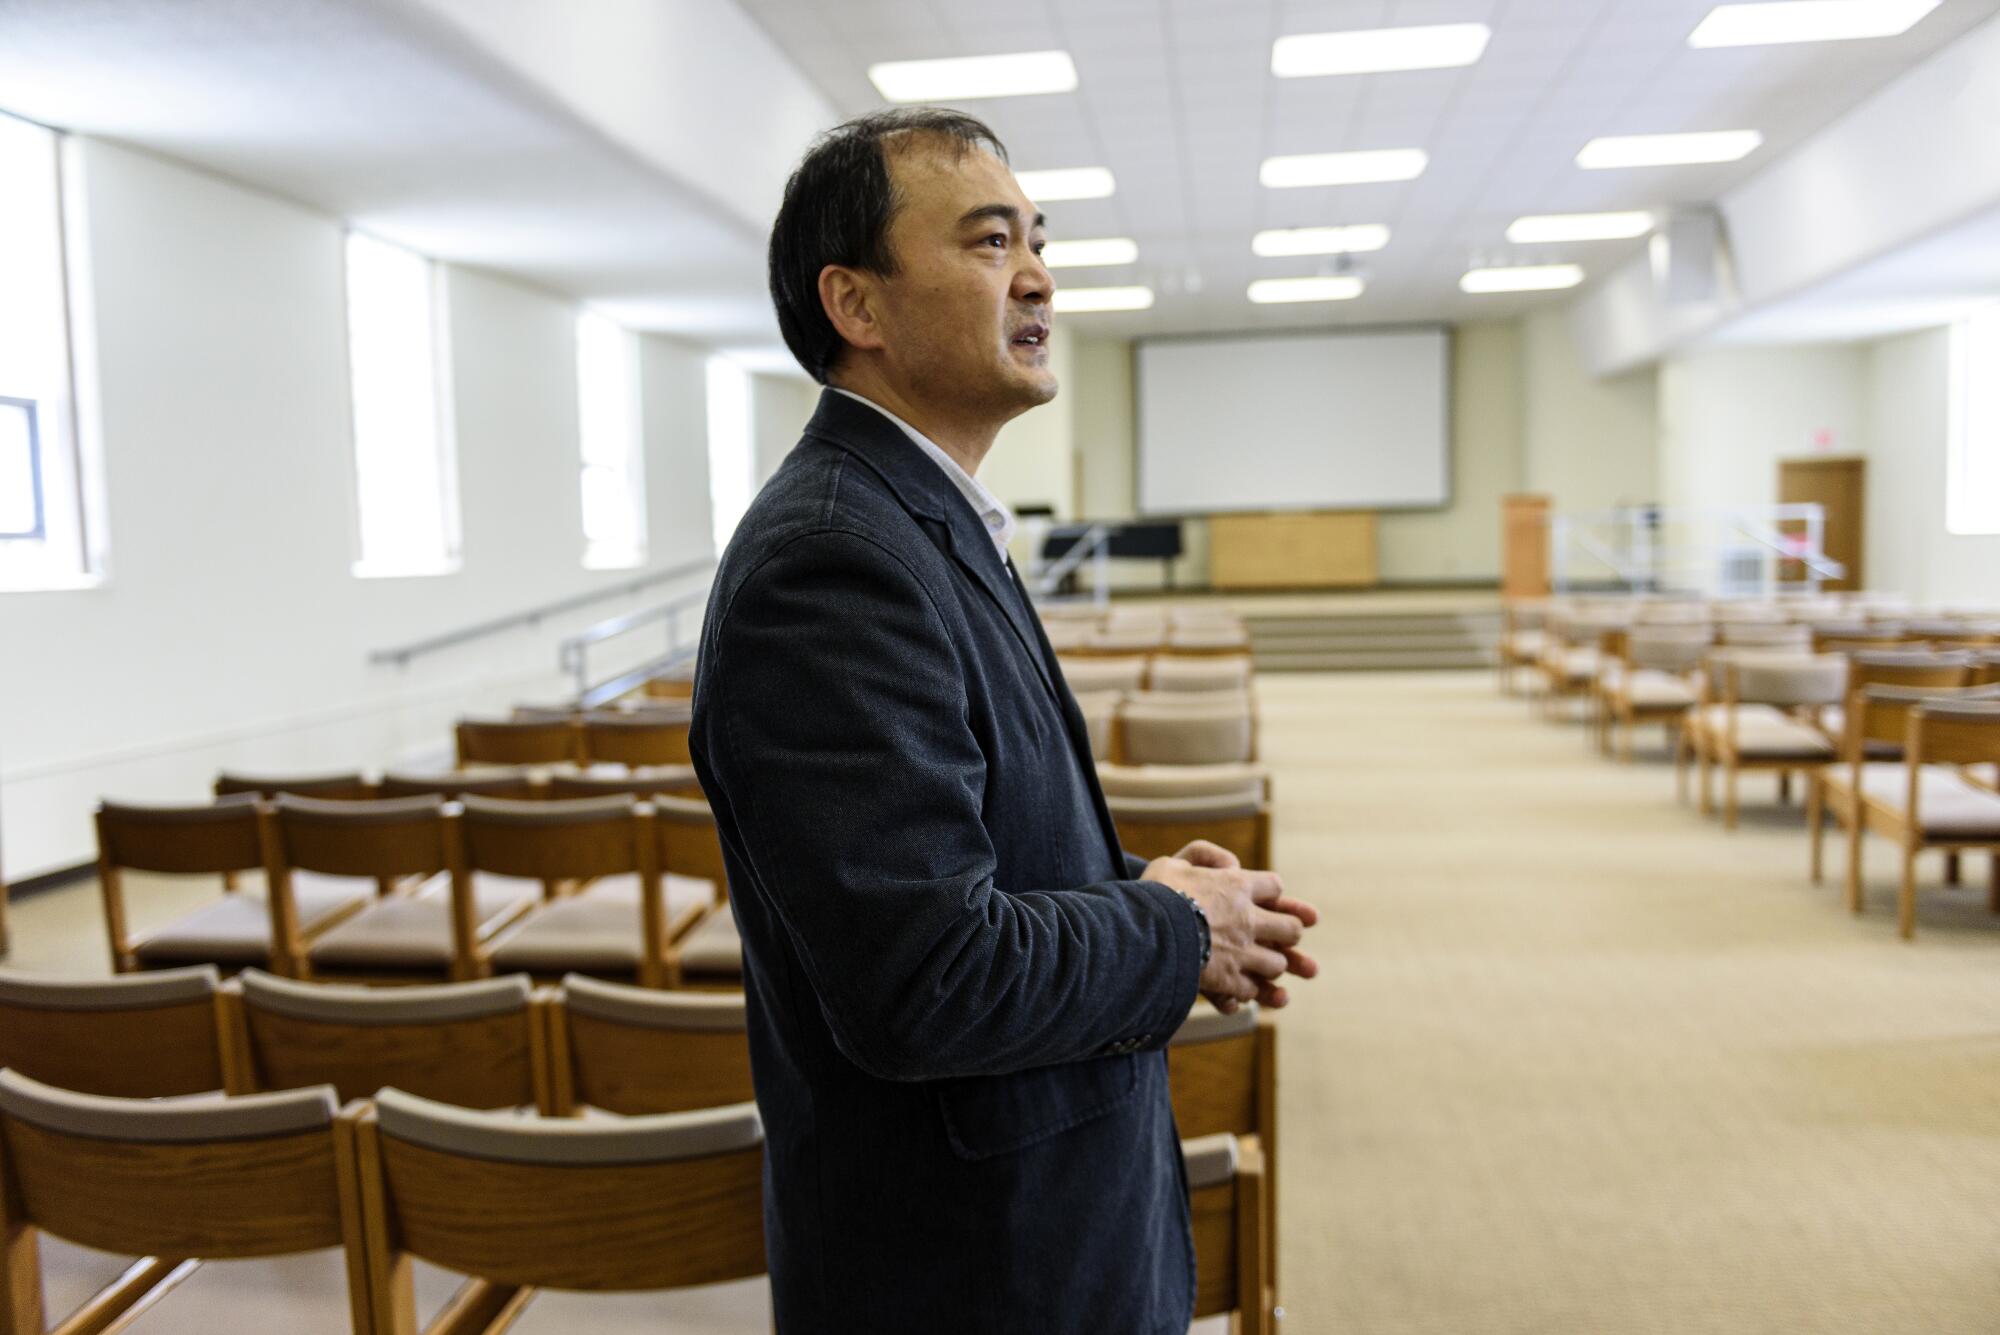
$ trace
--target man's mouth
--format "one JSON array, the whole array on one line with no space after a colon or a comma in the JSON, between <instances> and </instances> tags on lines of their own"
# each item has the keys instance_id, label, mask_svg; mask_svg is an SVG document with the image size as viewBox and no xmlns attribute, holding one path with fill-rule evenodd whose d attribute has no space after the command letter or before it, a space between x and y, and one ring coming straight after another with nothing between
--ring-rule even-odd
<instances>
[{"instance_id":1,"label":"man's mouth","mask_svg":"<svg viewBox=\"0 0 2000 1335\"><path fill-rule=\"evenodd\" d=\"M1046 346L1050 331L1046 325L1030 325L1016 332L1010 341L1015 345L1036 346Z\"/></svg>"}]
</instances>

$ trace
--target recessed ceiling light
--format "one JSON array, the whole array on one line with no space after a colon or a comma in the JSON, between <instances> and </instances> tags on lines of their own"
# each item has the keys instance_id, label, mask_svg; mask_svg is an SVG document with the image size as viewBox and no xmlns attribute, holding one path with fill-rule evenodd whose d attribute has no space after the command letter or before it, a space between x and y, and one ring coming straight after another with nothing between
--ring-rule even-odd
<instances>
[{"instance_id":1,"label":"recessed ceiling light","mask_svg":"<svg viewBox=\"0 0 2000 1335\"><path fill-rule=\"evenodd\" d=\"M1656 220L1648 211L1525 216L1517 219L1506 230L1506 240L1518 244L1554 243L1635 238L1651 230Z\"/></svg>"},{"instance_id":2,"label":"recessed ceiling light","mask_svg":"<svg viewBox=\"0 0 2000 1335\"><path fill-rule=\"evenodd\" d=\"M1097 167L1077 168L1014 172L1015 180L1029 200L1041 203L1109 197L1115 192L1115 179L1108 169Z\"/></svg>"},{"instance_id":3,"label":"recessed ceiling light","mask_svg":"<svg viewBox=\"0 0 2000 1335\"><path fill-rule=\"evenodd\" d=\"M1383 249L1390 237L1389 227L1377 224L1358 224L1345 226L1262 230L1252 238L1252 249L1257 256L1271 257L1368 252Z\"/></svg>"},{"instance_id":4,"label":"recessed ceiling light","mask_svg":"<svg viewBox=\"0 0 2000 1335\"><path fill-rule=\"evenodd\" d=\"M1490 29L1482 23L1465 23L1293 35L1279 38L1272 45L1271 72L1278 77L1302 77L1403 71L1467 66L1478 62L1490 39Z\"/></svg>"},{"instance_id":5,"label":"recessed ceiling light","mask_svg":"<svg viewBox=\"0 0 2000 1335\"><path fill-rule=\"evenodd\" d=\"M1073 91L1079 83L1071 56L1066 51L1041 51L996 55L878 63L869 67L867 76L886 100L899 103L942 102Z\"/></svg>"},{"instance_id":6,"label":"recessed ceiling light","mask_svg":"<svg viewBox=\"0 0 2000 1335\"><path fill-rule=\"evenodd\" d=\"M1760 132L1753 130L1720 131L1595 138L1580 151L1576 160L1578 167L1596 169L1719 163L1737 161L1755 150L1763 142Z\"/></svg>"},{"instance_id":7,"label":"recessed ceiling light","mask_svg":"<svg viewBox=\"0 0 2000 1335\"><path fill-rule=\"evenodd\" d=\"M1888 37L1904 33L1936 8L1940 0L1776 0L1766 3L1718 4L1690 35L1689 44L1694 47L1724 47Z\"/></svg>"},{"instance_id":8,"label":"recessed ceiling light","mask_svg":"<svg viewBox=\"0 0 2000 1335\"><path fill-rule=\"evenodd\" d=\"M1427 165L1427 154L1421 149L1391 149L1271 157L1261 164L1259 178L1262 185L1272 188L1283 188L1402 181L1421 176Z\"/></svg>"},{"instance_id":9,"label":"recessed ceiling light","mask_svg":"<svg viewBox=\"0 0 2000 1335\"><path fill-rule=\"evenodd\" d=\"M1555 264L1472 269L1462 277L1460 284L1462 292L1477 294L1551 290L1574 287L1584 279L1584 270L1575 264Z\"/></svg>"},{"instance_id":10,"label":"recessed ceiling light","mask_svg":"<svg viewBox=\"0 0 2000 1335\"><path fill-rule=\"evenodd\" d=\"M1145 286L1110 286L1106 287L1058 287L1054 295L1054 310L1063 313L1075 313L1142 310L1150 308L1154 302L1154 290Z\"/></svg>"},{"instance_id":11,"label":"recessed ceiling light","mask_svg":"<svg viewBox=\"0 0 2000 1335\"><path fill-rule=\"evenodd\" d=\"M1361 278L1350 275L1260 279L1250 283L1246 292L1251 302L1261 304L1349 300L1360 296L1366 286Z\"/></svg>"},{"instance_id":12,"label":"recessed ceiling light","mask_svg":"<svg viewBox=\"0 0 2000 1335\"><path fill-rule=\"evenodd\" d=\"M1046 242L1041 258L1044 265L1051 268L1119 265L1131 263L1137 259L1138 249L1136 242L1128 238L1104 238Z\"/></svg>"}]
</instances>

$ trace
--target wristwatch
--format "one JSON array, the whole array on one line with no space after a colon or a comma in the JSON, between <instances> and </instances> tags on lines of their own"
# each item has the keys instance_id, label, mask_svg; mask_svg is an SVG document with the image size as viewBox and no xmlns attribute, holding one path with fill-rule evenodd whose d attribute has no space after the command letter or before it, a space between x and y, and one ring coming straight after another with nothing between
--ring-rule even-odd
<instances>
[{"instance_id":1,"label":"wristwatch","mask_svg":"<svg viewBox=\"0 0 2000 1335\"><path fill-rule=\"evenodd\" d=\"M1212 950L1211 928L1205 912L1196 900L1183 892L1178 892L1187 903L1195 915L1199 925L1201 946L1200 963L1204 969L1209 962Z\"/></svg>"}]
</instances>

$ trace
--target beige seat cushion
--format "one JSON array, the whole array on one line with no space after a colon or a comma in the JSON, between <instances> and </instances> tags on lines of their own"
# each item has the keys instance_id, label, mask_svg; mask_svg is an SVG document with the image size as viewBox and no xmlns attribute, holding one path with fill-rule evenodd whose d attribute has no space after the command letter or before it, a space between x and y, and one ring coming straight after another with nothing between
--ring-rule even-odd
<instances>
[{"instance_id":1,"label":"beige seat cushion","mask_svg":"<svg viewBox=\"0 0 2000 1335\"><path fill-rule=\"evenodd\" d=\"M1545 661L1552 671L1568 682L1579 683L1592 679L1597 673L1601 656L1595 648L1583 647L1556 650L1546 656Z\"/></svg>"},{"instance_id":2,"label":"beige seat cushion","mask_svg":"<svg viewBox=\"0 0 2000 1335\"><path fill-rule=\"evenodd\" d=\"M147 964L210 963L232 965L269 963L272 931L268 904L261 890L242 889L182 917L149 935L135 949L136 956ZM302 928L308 930L367 901L376 891L374 882L358 878L326 876L296 871L291 879Z\"/></svg>"},{"instance_id":3,"label":"beige seat cushion","mask_svg":"<svg viewBox=\"0 0 2000 1335\"><path fill-rule=\"evenodd\" d=\"M1147 798L1205 796L1221 793L1239 793L1250 787L1262 792L1268 781L1268 773L1261 765L1247 764L1126 766L1104 763L1097 766L1101 787L1107 796Z\"/></svg>"},{"instance_id":4,"label":"beige seat cushion","mask_svg":"<svg viewBox=\"0 0 2000 1335\"><path fill-rule=\"evenodd\" d=\"M1516 660L1531 661L1539 657L1547 642L1545 633L1540 630L1519 630L1506 640L1506 650Z\"/></svg>"},{"instance_id":5,"label":"beige seat cushion","mask_svg":"<svg viewBox=\"0 0 2000 1335\"><path fill-rule=\"evenodd\" d=\"M700 923L680 945L680 961L683 974L696 977L720 977L741 979L742 973L742 946L732 908L726 904Z\"/></svg>"},{"instance_id":6,"label":"beige seat cushion","mask_svg":"<svg viewBox=\"0 0 2000 1335\"><path fill-rule=\"evenodd\" d=\"M539 908L497 940L492 949L493 967L502 972L522 970L537 973L572 971L636 973L643 959L641 921L638 901L585 895L560 899Z\"/></svg>"},{"instance_id":7,"label":"beige seat cushion","mask_svg":"<svg viewBox=\"0 0 2000 1335\"><path fill-rule=\"evenodd\" d=\"M669 873L662 877L662 889L669 923L716 903L718 894L712 881ZM607 876L593 881L584 889L582 897L603 902L616 902L637 907L641 897L641 883L637 873Z\"/></svg>"},{"instance_id":8,"label":"beige seat cushion","mask_svg":"<svg viewBox=\"0 0 2000 1335\"><path fill-rule=\"evenodd\" d=\"M1941 766L1924 766L1920 772L1918 810L1923 835L1930 838L1963 838L1971 840L2000 840L2000 793L1970 784L1957 770ZM1862 766L1862 793L1870 804L1907 815L1908 766L1900 764L1876 764Z\"/></svg>"},{"instance_id":9,"label":"beige seat cushion","mask_svg":"<svg viewBox=\"0 0 2000 1335\"><path fill-rule=\"evenodd\" d=\"M413 895L380 900L350 920L330 930L309 948L309 959L314 966L333 968L415 968L428 970L449 968L454 956L449 882L438 878ZM514 878L475 874L474 898L479 937L483 940L510 922L520 909L541 895L540 883Z\"/></svg>"},{"instance_id":10,"label":"beige seat cushion","mask_svg":"<svg viewBox=\"0 0 2000 1335\"><path fill-rule=\"evenodd\" d=\"M1845 732L1845 707L1835 705L1822 709L1818 716L1820 727L1838 746ZM1874 760L1892 760L1902 755L1902 747L1894 742L1881 739L1872 739L1863 742L1864 756Z\"/></svg>"},{"instance_id":11,"label":"beige seat cushion","mask_svg":"<svg viewBox=\"0 0 2000 1335\"><path fill-rule=\"evenodd\" d=\"M1230 709L1215 712L1127 708L1122 721L1126 756L1129 763L1195 765L1247 763L1250 759L1254 726L1250 712Z\"/></svg>"},{"instance_id":12,"label":"beige seat cushion","mask_svg":"<svg viewBox=\"0 0 2000 1335\"><path fill-rule=\"evenodd\" d=\"M1694 690L1683 680L1671 674L1653 669L1637 669L1620 677L1612 688L1615 698L1639 708L1665 709L1692 706L1695 702Z\"/></svg>"},{"instance_id":13,"label":"beige seat cushion","mask_svg":"<svg viewBox=\"0 0 2000 1335\"><path fill-rule=\"evenodd\" d=\"M1694 726L1702 731L1719 735L1726 732L1728 727L1729 707L1722 704L1710 704L1697 707L1690 715ZM1789 717L1775 707L1764 705L1738 705L1735 710L1741 727L1753 727L1766 723L1786 722Z\"/></svg>"},{"instance_id":14,"label":"beige seat cushion","mask_svg":"<svg viewBox=\"0 0 2000 1335\"><path fill-rule=\"evenodd\" d=\"M1805 723L1786 717L1772 720L1739 721L1734 748L1742 758L1757 760L1798 759L1808 761L1834 760L1836 753L1833 743L1819 730Z\"/></svg>"}]
</instances>

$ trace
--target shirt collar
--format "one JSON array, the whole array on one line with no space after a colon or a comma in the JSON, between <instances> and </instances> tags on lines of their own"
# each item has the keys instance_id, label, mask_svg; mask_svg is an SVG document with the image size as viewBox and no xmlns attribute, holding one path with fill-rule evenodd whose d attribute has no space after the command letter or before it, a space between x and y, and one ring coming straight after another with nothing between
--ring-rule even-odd
<instances>
[{"instance_id":1,"label":"shirt collar","mask_svg":"<svg viewBox=\"0 0 2000 1335\"><path fill-rule=\"evenodd\" d=\"M827 386L833 391L868 406L894 422L924 453L938 465L971 507L992 539L1004 561L1018 521L1009 508L971 474L967 472L943 449L895 414L857 393L837 386Z\"/></svg>"}]
</instances>

